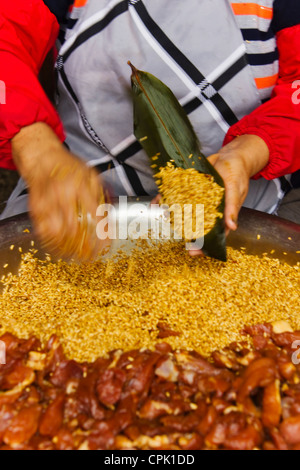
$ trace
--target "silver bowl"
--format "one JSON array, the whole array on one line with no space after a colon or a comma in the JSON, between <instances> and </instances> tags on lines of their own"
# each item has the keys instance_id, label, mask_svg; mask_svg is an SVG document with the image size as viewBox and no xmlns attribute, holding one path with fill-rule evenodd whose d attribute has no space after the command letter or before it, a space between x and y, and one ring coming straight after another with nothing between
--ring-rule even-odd
<instances>
[{"instance_id":1,"label":"silver bowl","mask_svg":"<svg viewBox=\"0 0 300 470\"><path fill-rule=\"evenodd\" d=\"M270 257L276 258L291 265L300 262L300 254L296 252L300 250L300 226L281 218L250 209L243 208L240 212L238 231L230 233L227 239L227 245L237 249L244 247L246 253L260 256L267 252ZM43 258L45 253L35 236L33 228L28 214L23 214L0 222L0 278L8 272L17 273L20 263L22 253L32 248L32 242L34 242L34 247L38 249L38 256ZM136 199L132 198L128 201L127 222L129 223L137 217L150 219L154 213L150 209L150 198L144 198ZM127 252L133 249L134 244L132 239L117 239L113 241L112 248L107 256L111 256L115 251L121 248ZM115 218L119 222L124 215L116 202ZM145 210L141 210L140 203L144 206Z\"/></svg>"}]
</instances>

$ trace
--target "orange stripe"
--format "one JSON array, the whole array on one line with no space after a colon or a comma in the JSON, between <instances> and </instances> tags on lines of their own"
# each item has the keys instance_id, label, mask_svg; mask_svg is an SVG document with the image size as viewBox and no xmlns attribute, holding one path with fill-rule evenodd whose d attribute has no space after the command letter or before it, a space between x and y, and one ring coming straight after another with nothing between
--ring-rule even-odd
<instances>
[{"instance_id":1,"label":"orange stripe","mask_svg":"<svg viewBox=\"0 0 300 470\"><path fill-rule=\"evenodd\" d=\"M263 6L259 5L256 3L231 3L233 10L235 15L254 15L264 19L269 19L270 21L273 17L273 8Z\"/></svg>"},{"instance_id":2,"label":"orange stripe","mask_svg":"<svg viewBox=\"0 0 300 470\"><path fill-rule=\"evenodd\" d=\"M255 78L256 85L258 89L261 89L271 87L275 85L277 81L278 77L278 74L272 76L260 78Z\"/></svg>"},{"instance_id":3,"label":"orange stripe","mask_svg":"<svg viewBox=\"0 0 300 470\"><path fill-rule=\"evenodd\" d=\"M79 8L85 6L87 2L87 0L75 0L74 5L75 8Z\"/></svg>"}]
</instances>

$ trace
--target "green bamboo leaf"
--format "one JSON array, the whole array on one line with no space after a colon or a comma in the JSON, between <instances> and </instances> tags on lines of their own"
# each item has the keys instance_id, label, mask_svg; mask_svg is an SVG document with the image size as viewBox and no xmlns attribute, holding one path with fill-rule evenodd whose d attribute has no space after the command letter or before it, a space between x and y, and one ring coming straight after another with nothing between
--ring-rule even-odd
<instances>
[{"instance_id":1,"label":"green bamboo leaf","mask_svg":"<svg viewBox=\"0 0 300 470\"><path fill-rule=\"evenodd\" d=\"M224 189L223 179L202 153L200 149L200 144L196 134L184 110L173 93L166 85L153 75L136 69L129 61L132 71L131 81L133 94L134 116L134 135L140 142L153 164L157 168L165 166L171 160L175 166L185 168L193 168L202 173L212 175L216 183ZM205 236L203 251L209 256L226 261L226 242L224 222L225 193L218 211L223 214L223 218L218 218L214 228Z\"/></svg>"}]
</instances>

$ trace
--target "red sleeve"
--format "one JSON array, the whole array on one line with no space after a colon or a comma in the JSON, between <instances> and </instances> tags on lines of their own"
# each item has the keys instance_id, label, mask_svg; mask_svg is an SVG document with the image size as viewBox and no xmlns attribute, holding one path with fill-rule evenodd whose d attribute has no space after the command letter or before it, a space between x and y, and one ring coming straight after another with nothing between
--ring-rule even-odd
<instances>
[{"instance_id":1,"label":"red sleeve","mask_svg":"<svg viewBox=\"0 0 300 470\"><path fill-rule=\"evenodd\" d=\"M253 134L262 138L268 146L270 153L270 157L268 165L253 178L263 177L269 180L297 171L300 167L300 95L299 88L300 84L299 80L300 76L300 25L280 30L276 35L279 54L279 77L276 85L274 88L271 99L259 107L249 115L245 117L229 129L224 141L224 145L228 143L236 137L245 134Z\"/></svg>"},{"instance_id":2,"label":"red sleeve","mask_svg":"<svg viewBox=\"0 0 300 470\"><path fill-rule=\"evenodd\" d=\"M45 122L55 131L62 142L65 138L62 124L56 111L48 99L38 80L38 74L47 54L53 48L58 33L59 27L55 17L44 4L42 0L15 0L11 2L0 0L0 168L15 169L12 159L10 140L19 132L22 127L38 122Z\"/></svg>"}]
</instances>

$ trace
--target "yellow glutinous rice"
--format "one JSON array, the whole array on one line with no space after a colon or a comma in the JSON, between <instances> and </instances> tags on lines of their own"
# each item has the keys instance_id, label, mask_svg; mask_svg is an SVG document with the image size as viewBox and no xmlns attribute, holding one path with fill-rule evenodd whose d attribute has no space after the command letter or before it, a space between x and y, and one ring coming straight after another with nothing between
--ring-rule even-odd
<instances>
[{"instance_id":1,"label":"yellow glutinous rice","mask_svg":"<svg viewBox=\"0 0 300 470\"><path fill-rule=\"evenodd\" d=\"M170 210L170 217L175 233L182 235L182 239L189 241L203 237L214 227L217 219L223 217L219 209L224 193L224 188L220 187L214 180L212 176L200 173L193 168L185 169L178 167L177 168L169 162L165 167L160 168L160 170L155 176L160 182L159 187L159 191L162 196L160 203L167 205Z\"/></svg>"},{"instance_id":2,"label":"yellow glutinous rice","mask_svg":"<svg viewBox=\"0 0 300 470\"><path fill-rule=\"evenodd\" d=\"M231 342L241 339L240 331L245 326L264 322L287 321L293 329L300 329L300 267L286 264L266 256L261 258L228 247L228 259L226 263L206 257L190 257L183 242L170 241L151 245L144 241L129 254L121 252L109 259L102 259L93 263L77 264L38 259L36 252L23 253L19 275L8 274L3 279L3 292L0 296L0 334L10 332L21 338L36 336L45 344L53 333L58 336L68 357L81 361L91 361L113 350L130 350L138 348L153 348L157 342L168 341L173 348L195 350L208 357L213 350L223 348ZM174 333L162 340L160 334L161 324Z\"/></svg>"}]
</instances>

